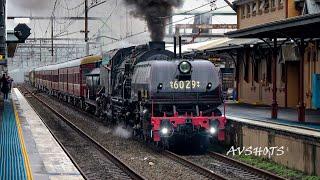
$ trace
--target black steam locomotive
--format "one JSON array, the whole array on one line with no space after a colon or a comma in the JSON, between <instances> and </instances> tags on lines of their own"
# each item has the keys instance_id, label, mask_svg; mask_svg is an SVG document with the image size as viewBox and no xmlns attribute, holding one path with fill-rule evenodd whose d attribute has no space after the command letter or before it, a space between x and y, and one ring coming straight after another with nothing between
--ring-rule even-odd
<instances>
[{"instance_id":1,"label":"black steam locomotive","mask_svg":"<svg viewBox=\"0 0 320 180\"><path fill-rule=\"evenodd\" d=\"M164 145L168 145L178 137L185 139L197 137L204 138L213 137L221 141L225 138L224 127L225 129L226 120L217 108L222 103L221 90L220 70L214 66L211 62L204 60L188 60L176 58L175 53L165 50L165 42L150 42L149 45L145 45L120 49L114 52L108 64L100 68L100 85L102 88L97 94L96 100L97 104L96 112L100 117L105 117L108 122L117 122L122 121L133 127L135 135L142 137L146 140L156 142L160 142Z\"/></svg>"}]
</instances>

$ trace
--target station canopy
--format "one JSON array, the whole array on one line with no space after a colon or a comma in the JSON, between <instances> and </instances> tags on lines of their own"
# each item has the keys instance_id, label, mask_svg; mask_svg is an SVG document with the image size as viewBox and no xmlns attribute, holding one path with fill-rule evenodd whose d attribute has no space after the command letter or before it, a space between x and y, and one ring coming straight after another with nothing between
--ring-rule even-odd
<instances>
[{"instance_id":1,"label":"station canopy","mask_svg":"<svg viewBox=\"0 0 320 180\"><path fill-rule=\"evenodd\" d=\"M320 23L320 13L316 14L312 14L295 17L282 20L276 21L255 26L234 31L229 32L225 34L230 38L306 38L304 39L311 38L320 38L320 29L319 31Z\"/></svg>"}]
</instances>

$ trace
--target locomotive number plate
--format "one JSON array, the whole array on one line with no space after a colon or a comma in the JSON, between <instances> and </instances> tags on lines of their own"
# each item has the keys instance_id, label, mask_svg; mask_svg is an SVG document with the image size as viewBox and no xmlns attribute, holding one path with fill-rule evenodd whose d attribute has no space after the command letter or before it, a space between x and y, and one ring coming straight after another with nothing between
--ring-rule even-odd
<instances>
[{"instance_id":1,"label":"locomotive number plate","mask_svg":"<svg viewBox=\"0 0 320 180\"><path fill-rule=\"evenodd\" d=\"M202 87L200 85L200 81L196 81L192 80L193 81L171 81L170 84L171 89L191 89L198 88Z\"/></svg>"}]
</instances>

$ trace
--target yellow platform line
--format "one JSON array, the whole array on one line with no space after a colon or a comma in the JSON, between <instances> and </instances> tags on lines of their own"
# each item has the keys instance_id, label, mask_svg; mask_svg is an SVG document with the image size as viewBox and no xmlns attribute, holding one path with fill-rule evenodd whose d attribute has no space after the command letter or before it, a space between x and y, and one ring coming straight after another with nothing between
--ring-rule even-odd
<instances>
[{"instance_id":1,"label":"yellow platform line","mask_svg":"<svg viewBox=\"0 0 320 180\"><path fill-rule=\"evenodd\" d=\"M26 170L27 178L29 180L33 180L33 176L32 173L29 159L27 151L25 145L24 139L20 122L20 119L17 111L16 106L13 100L12 99L12 103L15 115L16 122L18 130L18 132L21 148L24 160L24 165Z\"/></svg>"}]
</instances>

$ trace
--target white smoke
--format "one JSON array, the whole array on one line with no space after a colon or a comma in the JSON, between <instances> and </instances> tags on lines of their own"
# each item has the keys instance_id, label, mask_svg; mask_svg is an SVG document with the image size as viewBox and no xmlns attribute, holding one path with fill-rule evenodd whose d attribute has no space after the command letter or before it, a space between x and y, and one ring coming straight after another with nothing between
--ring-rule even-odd
<instances>
[{"instance_id":1,"label":"white smoke","mask_svg":"<svg viewBox=\"0 0 320 180\"><path fill-rule=\"evenodd\" d=\"M121 138L128 139L132 136L132 130L127 127L126 129L124 126L125 125L118 125L118 127L117 125L113 131L113 135Z\"/></svg>"}]
</instances>

